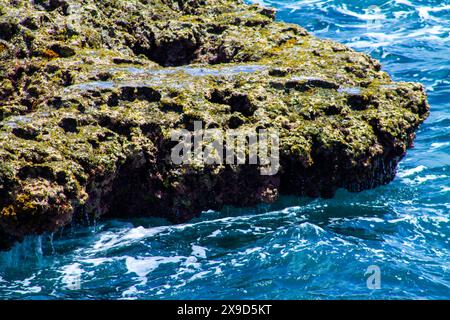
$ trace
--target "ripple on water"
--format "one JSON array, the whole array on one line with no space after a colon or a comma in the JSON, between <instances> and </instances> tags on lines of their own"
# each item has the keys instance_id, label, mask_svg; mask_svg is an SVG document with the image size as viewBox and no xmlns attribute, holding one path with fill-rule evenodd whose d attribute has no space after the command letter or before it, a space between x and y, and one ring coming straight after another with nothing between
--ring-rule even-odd
<instances>
[{"instance_id":1,"label":"ripple on water","mask_svg":"<svg viewBox=\"0 0 450 320\"><path fill-rule=\"evenodd\" d=\"M430 118L418 133L415 146L400 165L397 178L389 185L357 194L339 191L333 200L282 198L277 204L243 209L227 208L220 212L205 212L202 217L184 225L172 226L153 219L143 219L132 221L104 221L91 228L75 228L65 231L62 236L30 238L7 253L0 253L0 297L12 299L35 298L178 299L216 299L317 298L378 299L385 298L450 299L450 155L450 109L448 99L448 61L442 57L450 56L450 9L445 2L411 0L377 1L379 10L369 9L365 1L311 0L259 0L255 2L277 7L279 19L302 24L317 35L344 42L381 60L385 69L398 81L421 81L428 87L432 111ZM178 73L190 76L217 76L217 68L189 67L182 70L175 68L157 70L133 69L115 71L152 82ZM378 265L382 273L382 289L374 291L367 290L365 273L369 265ZM227 70L227 76L248 72L261 72L261 66ZM28 121L26 117L6 119L12 127L18 122ZM341 88L344 94L358 94L351 88ZM110 83L94 83L93 86L108 87ZM81 285L74 291L73 283Z\"/></svg>"}]
</instances>

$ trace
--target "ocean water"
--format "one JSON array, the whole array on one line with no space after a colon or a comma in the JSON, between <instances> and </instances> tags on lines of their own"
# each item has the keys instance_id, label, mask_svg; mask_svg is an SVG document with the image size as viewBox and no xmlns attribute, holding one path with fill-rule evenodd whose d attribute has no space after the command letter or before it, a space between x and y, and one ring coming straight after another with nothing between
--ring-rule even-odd
<instances>
[{"instance_id":1,"label":"ocean water","mask_svg":"<svg viewBox=\"0 0 450 320\"><path fill-rule=\"evenodd\" d=\"M72 227L60 234L29 239L9 252L0 254L0 298L19 299L338 299L450 299L450 59L450 1L419 0L392 0L374 1L352 0L262 0L257 2L277 8L279 20L301 24L317 36L337 40L381 60L386 71L399 81L419 81L426 85L432 109L431 116L418 132L415 147L401 163L396 180L389 185L357 194L340 191L332 201L284 197L277 204L249 209L226 209L221 212L208 212L188 224L173 226L156 219L99 222L87 228ZM368 269L378 271L380 276L377 289L367 285Z\"/></svg>"}]
</instances>

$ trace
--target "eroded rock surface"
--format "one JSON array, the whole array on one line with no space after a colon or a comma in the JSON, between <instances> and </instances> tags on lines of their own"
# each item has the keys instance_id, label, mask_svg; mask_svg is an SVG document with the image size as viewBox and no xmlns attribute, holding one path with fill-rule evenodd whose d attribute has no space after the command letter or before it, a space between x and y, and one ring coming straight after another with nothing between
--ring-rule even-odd
<instances>
[{"instance_id":1,"label":"eroded rock surface","mask_svg":"<svg viewBox=\"0 0 450 320\"><path fill-rule=\"evenodd\" d=\"M218 209L225 205L247 206L275 201L279 194L331 197L339 187L355 192L389 183L394 177L397 165L413 142L414 133L427 116L429 108L423 86L413 83L394 83L375 60L335 42L317 39L298 26L274 21L275 11L257 6L247 6L236 0L77 0L0 0L0 247L5 248L29 235L55 231L81 217L126 217L140 215L163 216L174 222L186 221L207 209ZM260 127L280 131L280 172L273 176L261 176L258 165L174 165L170 158L172 129L191 129L197 119L210 128L255 130Z\"/></svg>"}]
</instances>

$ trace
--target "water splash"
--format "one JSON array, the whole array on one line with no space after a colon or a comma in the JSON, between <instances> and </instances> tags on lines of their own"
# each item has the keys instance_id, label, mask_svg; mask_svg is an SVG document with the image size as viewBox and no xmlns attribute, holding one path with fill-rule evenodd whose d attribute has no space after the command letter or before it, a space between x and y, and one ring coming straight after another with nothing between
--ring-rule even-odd
<instances>
[{"instance_id":1,"label":"water splash","mask_svg":"<svg viewBox=\"0 0 450 320\"><path fill-rule=\"evenodd\" d=\"M254 2L277 7L279 19L304 25L314 34L344 42L381 60L385 69L398 81L422 81L429 90L432 114L418 133L414 148L400 165L397 179L390 185L357 194L340 191L333 200L283 198L275 204L243 209L227 208L220 212L209 211L187 224L174 226L157 219L138 219L130 221L99 221L95 227L73 229L53 237L53 241L47 236L27 240L9 252L0 254L0 296L9 299L37 298L156 299L270 299L320 299L400 299L450 299L450 118L448 96L450 89L449 62L444 58L450 55L450 13L448 1L389 0L365 1L309 0L259 0ZM381 290L367 289L365 271L371 265L380 266L382 277ZM374 19L373 14L380 15L376 29L368 22ZM344 94L353 94L353 88L341 88ZM374 4L381 10L376 12L367 9ZM202 76L209 72L194 70Z\"/></svg>"}]
</instances>

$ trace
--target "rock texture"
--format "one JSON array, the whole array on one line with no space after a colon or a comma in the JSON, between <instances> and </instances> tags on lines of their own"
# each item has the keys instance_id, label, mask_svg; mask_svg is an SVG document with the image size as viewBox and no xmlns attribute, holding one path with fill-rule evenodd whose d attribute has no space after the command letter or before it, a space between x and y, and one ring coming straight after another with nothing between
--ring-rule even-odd
<instances>
[{"instance_id":1,"label":"rock texture","mask_svg":"<svg viewBox=\"0 0 450 320\"><path fill-rule=\"evenodd\" d=\"M0 247L6 249L25 236L55 231L81 217L126 217L140 215L163 216L174 222L183 222L208 209L219 209L224 205L248 206L276 200L279 193L331 198L339 187L355 192L389 183L394 177L397 164L412 145L415 131L428 115L429 108L423 86L413 83L394 83L375 60L335 42L317 39L298 26L274 21L275 11L257 5L247 6L236 0L0 0ZM276 176L261 176L257 165L230 166L224 165L174 165L170 160L171 147L170 131L175 128L191 128L195 120L201 120L207 127L225 130L232 128L273 128L280 132L281 169Z\"/></svg>"}]
</instances>

